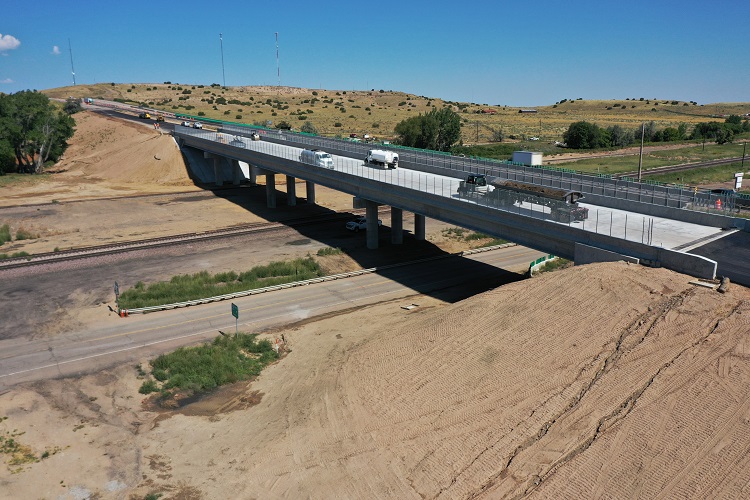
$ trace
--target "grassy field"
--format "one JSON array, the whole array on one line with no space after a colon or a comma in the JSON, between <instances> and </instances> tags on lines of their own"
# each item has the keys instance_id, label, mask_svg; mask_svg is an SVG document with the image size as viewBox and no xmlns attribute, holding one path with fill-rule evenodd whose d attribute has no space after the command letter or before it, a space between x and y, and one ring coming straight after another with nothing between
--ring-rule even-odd
<instances>
[{"instance_id":1,"label":"grassy field","mask_svg":"<svg viewBox=\"0 0 750 500\"><path fill-rule=\"evenodd\" d=\"M572 122L584 120L603 126L618 125L635 130L644 121L654 121L657 128L676 127L681 123L689 125L705 121L724 121L721 115L750 113L750 103L704 104L671 100L631 98L616 100L597 100L567 99L551 105L522 108L491 104L451 102L438 98L377 89L363 90L331 90L268 86L228 87L181 83L154 83L150 84L101 84L59 88L43 91L51 97L91 97L140 104L170 112L247 124L288 122L296 130L306 122L312 123L322 135L348 137L351 133L372 135L380 139L393 139L395 125L406 118L448 105L462 116L462 139L465 144L489 143L496 132L501 130L508 141L524 141L531 137L540 137L539 141L531 143L538 150L557 140L562 140L562 134ZM520 113L520 109L535 109L537 113Z\"/></svg>"}]
</instances>

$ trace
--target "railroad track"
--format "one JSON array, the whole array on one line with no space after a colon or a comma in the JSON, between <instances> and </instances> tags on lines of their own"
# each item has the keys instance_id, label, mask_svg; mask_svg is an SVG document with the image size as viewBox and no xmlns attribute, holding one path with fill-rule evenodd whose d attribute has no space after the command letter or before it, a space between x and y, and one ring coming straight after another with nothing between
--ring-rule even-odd
<instances>
[{"instance_id":1,"label":"railroad track","mask_svg":"<svg viewBox=\"0 0 750 500\"><path fill-rule=\"evenodd\" d=\"M704 168L729 164L743 161L741 156L734 158L729 158L713 160L696 163L690 163L668 166L651 168L646 170L641 170L641 176L662 174L690 170L698 168ZM633 171L629 172L619 173L613 176L618 178L627 177L634 177L638 175L638 171Z\"/></svg>"},{"instance_id":2,"label":"railroad track","mask_svg":"<svg viewBox=\"0 0 750 500\"><path fill-rule=\"evenodd\" d=\"M282 222L265 222L245 224L222 229L154 238L71 249L62 251L41 253L20 257L0 259L0 270L11 269L81 259L98 256L129 252L139 250L156 248L192 242L210 240L273 231L285 228L293 228L300 227L338 220L348 220L353 215L363 214L365 209L351 211L345 214L328 214L311 216L287 220Z\"/></svg>"}]
</instances>

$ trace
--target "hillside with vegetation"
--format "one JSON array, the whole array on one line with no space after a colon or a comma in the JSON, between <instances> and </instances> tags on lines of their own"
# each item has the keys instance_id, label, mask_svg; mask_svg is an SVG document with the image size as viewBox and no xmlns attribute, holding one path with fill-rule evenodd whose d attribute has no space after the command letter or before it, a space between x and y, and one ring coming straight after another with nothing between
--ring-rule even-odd
<instances>
[{"instance_id":1,"label":"hillside with vegetation","mask_svg":"<svg viewBox=\"0 0 750 500\"><path fill-rule=\"evenodd\" d=\"M742 116L750 112L750 103L724 103L712 104L640 97L610 100L563 99L551 105L532 107L517 107L489 104L458 102L382 89L360 90L331 90L265 86L222 87L218 84L206 85L166 82L157 84L129 84L107 83L50 89L43 92L53 98L89 97L123 102L201 118L275 127L284 122L297 131L305 125L322 135L347 137L351 134L368 134L379 139L395 139L397 124L412 117L449 107L461 116L461 141L465 144L524 141L533 137L542 142L563 141L564 134L572 123L582 121L591 122L602 128L618 126L631 131L650 121L656 130L684 127L689 133L700 122L722 122L730 115Z\"/></svg>"}]
</instances>

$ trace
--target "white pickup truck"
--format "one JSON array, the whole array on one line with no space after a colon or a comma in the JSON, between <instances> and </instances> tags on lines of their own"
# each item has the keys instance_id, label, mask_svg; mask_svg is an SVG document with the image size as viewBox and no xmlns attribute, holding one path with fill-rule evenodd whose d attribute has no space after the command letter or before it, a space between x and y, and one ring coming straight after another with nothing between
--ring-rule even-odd
<instances>
[{"instance_id":1,"label":"white pickup truck","mask_svg":"<svg viewBox=\"0 0 750 500\"><path fill-rule=\"evenodd\" d=\"M352 231L357 232L360 230L366 230L367 226L367 222L365 217L360 217L352 221L346 222L346 229ZM382 226L382 220L378 219L378 226Z\"/></svg>"}]
</instances>

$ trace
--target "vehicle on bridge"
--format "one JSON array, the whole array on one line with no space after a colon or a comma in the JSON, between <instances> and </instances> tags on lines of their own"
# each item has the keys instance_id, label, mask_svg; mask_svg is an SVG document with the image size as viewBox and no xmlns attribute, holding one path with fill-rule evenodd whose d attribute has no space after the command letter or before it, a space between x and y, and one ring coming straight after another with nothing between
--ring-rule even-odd
<instances>
[{"instance_id":1,"label":"vehicle on bridge","mask_svg":"<svg viewBox=\"0 0 750 500\"><path fill-rule=\"evenodd\" d=\"M358 232L361 230L366 230L367 226L367 222L365 217L360 217L352 221L346 222L346 229L351 231ZM382 220L378 219L377 224L382 227Z\"/></svg>"},{"instance_id":2,"label":"vehicle on bridge","mask_svg":"<svg viewBox=\"0 0 750 500\"><path fill-rule=\"evenodd\" d=\"M137 116L142 119L151 119L151 117L150 113L146 112L142 112Z\"/></svg>"},{"instance_id":3,"label":"vehicle on bridge","mask_svg":"<svg viewBox=\"0 0 750 500\"><path fill-rule=\"evenodd\" d=\"M550 208L550 218L555 221L564 222L582 221L588 218L589 209L578 205L578 200L583 198L582 192L571 191L508 180L496 179L488 182L486 176L481 174L469 174L466 181L459 182L458 195L469 197L480 197L495 206L504 207L524 203L539 205Z\"/></svg>"},{"instance_id":4,"label":"vehicle on bridge","mask_svg":"<svg viewBox=\"0 0 750 500\"><path fill-rule=\"evenodd\" d=\"M310 165L326 168L333 169L334 165L333 159L330 153L318 149L312 150L308 150L306 149L301 152L299 159L300 162Z\"/></svg>"},{"instance_id":5,"label":"vehicle on bridge","mask_svg":"<svg viewBox=\"0 0 750 500\"><path fill-rule=\"evenodd\" d=\"M254 141L258 141L261 139L259 134L255 131L250 134L250 139Z\"/></svg>"},{"instance_id":6,"label":"vehicle on bridge","mask_svg":"<svg viewBox=\"0 0 750 500\"><path fill-rule=\"evenodd\" d=\"M397 169L399 158L398 154L390 151L378 150L369 150L365 159L365 164L371 164L380 166L386 169L389 168Z\"/></svg>"}]
</instances>

